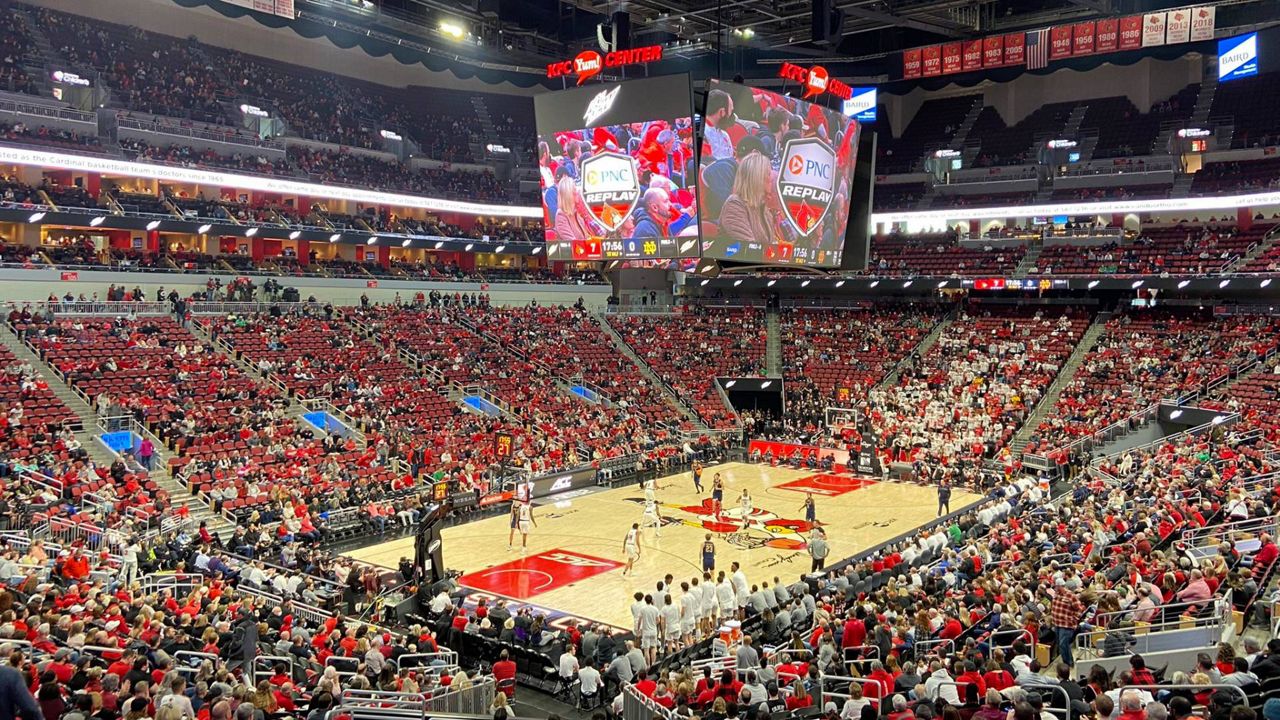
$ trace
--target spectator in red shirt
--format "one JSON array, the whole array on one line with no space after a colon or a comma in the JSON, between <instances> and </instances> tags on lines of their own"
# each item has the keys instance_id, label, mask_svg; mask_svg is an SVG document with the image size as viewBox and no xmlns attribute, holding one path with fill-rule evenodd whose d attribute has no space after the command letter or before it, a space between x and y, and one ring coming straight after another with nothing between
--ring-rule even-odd
<instances>
[{"instance_id":1,"label":"spectator in red shirt","mask_svg":"<svg viewBox=\"0 0 1280 720\"><path fill-rule=\"evenodd\" d=\"M1133 679L1133 684L1140 685L1155 685L1157 680L1145 664L1145 660L1141 655L1135 654L1130 659L1131 672Z\"/></svg>"},{"instance_id":2,"label":"spectator in red shirt","mask_svg":"<svg viewBox=\"0 0 1280 720\"><path fill-rule=\"evenodd\" d=\"M492 665L492 673L499 688L502 689L509 699L514 696L515 689L516 663L510 660L508 651L503 650L500 655L500 659Z\"/></svg>"}]
</instances>

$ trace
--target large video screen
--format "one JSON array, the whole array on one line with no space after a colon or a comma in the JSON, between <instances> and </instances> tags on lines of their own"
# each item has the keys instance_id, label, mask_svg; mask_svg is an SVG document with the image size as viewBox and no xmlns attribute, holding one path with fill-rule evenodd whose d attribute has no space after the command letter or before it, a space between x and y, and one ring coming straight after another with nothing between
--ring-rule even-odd
<instances>
[{"instance_id":1,"label":"large video screen","mask_svg":"<svg viewBox=\"0 0 1280 720\"><path fill-rule=\"evenodd\" d=\"M696 178L697 168L690 80L687 73L607 84L596 84L535 96L535 118L538 135L538 157L548 256L556 260L669 259L699 255L699 224Z\"/></svg>"},{"instance_id":2,"label":"large video screen","mask_svg":"<svg viewBox=\"0 0 1280 720\"><path fill-rule=\"evenodd\" d=\"M857 153L860 124L840 111L764 90L711 80L705 109L699 172L704 257L748 263L800 264L830 267L840 266L850 205L850 185Z\"/></svg>"}]
</instances>

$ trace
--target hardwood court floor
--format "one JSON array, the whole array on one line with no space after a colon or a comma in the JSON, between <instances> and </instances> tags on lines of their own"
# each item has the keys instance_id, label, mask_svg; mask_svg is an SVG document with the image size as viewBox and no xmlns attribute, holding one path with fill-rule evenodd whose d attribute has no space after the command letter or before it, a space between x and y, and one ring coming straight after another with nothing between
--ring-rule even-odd
<instances>
[{"instance_id":1,"label":"hardwood court floor","mask_svg":"<svg viewBox=\"0 0 1280 720\"><path fill-rule=\"evenodd\" d=\"M518 532L513 552L507 549L509 518L505 515L444 529L443 559L447 567L463 571L462 584L475 590L527 601L582 617L629 628L631 595L637 591L650 591L669 572L677 584L701 573L700 549L706 532L713 532L718 569L728 570L734 560L741 564L750 584L779 578L790 584L811 567L805 544L809 529L802 506L806 490L811 490L831 548L830 563L923 525L935 517L937 506L934 488L831 474L732 462L706 469L703 478L704 494L695 493L689 472L659 479L656 492L664 523L659 537L652 526L642 531L641 553L633 575L622 576L626 558L622 543L632 523L642 520L644 492L636 485L569 497L550 497L535 501L534 518L537 524L529 534L527 554L520 553ZM402 556L412 557L412 536L347 553L355 559L394 569ZM718 522L709 513L711 480L718 471L726 481L723 517ZM745 487L754 501L750 527L742 531L739 497ZM981 498L956 488L951 505L955 510Z\"/></svg>"}]
</instances>

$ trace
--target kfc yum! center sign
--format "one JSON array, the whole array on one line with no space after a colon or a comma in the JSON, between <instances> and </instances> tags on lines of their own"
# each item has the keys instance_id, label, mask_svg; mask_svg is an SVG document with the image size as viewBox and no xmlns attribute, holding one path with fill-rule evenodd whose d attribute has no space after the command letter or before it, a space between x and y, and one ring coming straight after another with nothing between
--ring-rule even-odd
<instances>
[{"instance_id":1,"label":"kfc yum! center sign","mask_svg":"<svg viewBox=\"0 0 1280 720\"><path fill-rule=\"evenodd\" d=\"M653 45L634 49L618 50L604 54L594 50L586 50L571 59L548 64L546 77L554 79L572 75L577 77L576 84L580 85L590 78L599 74L605 69L634 65L646 64L662 60L662 45Z\"/></svg>"}]
</instances>

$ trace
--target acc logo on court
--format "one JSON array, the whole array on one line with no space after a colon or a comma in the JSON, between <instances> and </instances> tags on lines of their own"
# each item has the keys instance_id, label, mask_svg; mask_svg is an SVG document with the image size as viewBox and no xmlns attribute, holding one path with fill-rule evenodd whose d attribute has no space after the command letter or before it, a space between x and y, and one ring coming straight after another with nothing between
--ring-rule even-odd
<instances>
[{"instance_id":1,"label":"acc logo on court","mask_svg":"<svg viewBox=\"0 0 1280 720\"><path fill-rule=\"evenodd\" d=\"M599 222L610 231L617 231L623 224L637 205L640 195L640 185L635 160L631 156L610 152L603 152L589 158L582 163L581 172L583 197L588 209Z\"/></svg>"},{"instance_id":2,"label":"acc logo on court","mask_svg":"<svg viewBox=\"0 0 1280 720\"><path fill-rule=\"evenodd\" d=\"M577 567L610 567L611 563L596 560L590 558L563 552L554 552L541 555L542 558L547 560L561 563Z\"/></svg>"},{"instance_id":3,"label":"acc logo on court","mask_svg":"<svg viewBox=\"0 0 1280 720\"><path fill-rule=\"evenodd\" d=\"M777 178L777 187L782 206L788 218L801 235L808 236L818 225L828 212L832 203L835 173L835 155L831 147L818 138L789 139L782 154L783 159Z\"/></svg>"}]
</instances>

